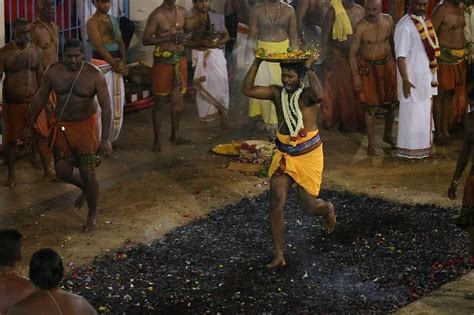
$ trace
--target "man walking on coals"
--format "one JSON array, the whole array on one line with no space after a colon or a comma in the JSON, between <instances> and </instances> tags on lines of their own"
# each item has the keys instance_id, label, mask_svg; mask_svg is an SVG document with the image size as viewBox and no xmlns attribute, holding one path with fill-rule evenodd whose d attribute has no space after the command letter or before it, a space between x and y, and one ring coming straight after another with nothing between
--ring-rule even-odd
<instances>
[{"instance_id":1,"label":"man walking on coals","mask_svg":"<svg viewBox=\"0 0 474 315\"><path fill-rule=\"evenodd\" d=\"M298 197L302 208L308 213L325 217L325 228L327 233L333 232L336 225L336 218L333 204L317 198L321 185L323 166L323 151L317 124L320 106L322 91L320 83L311 67L318 59L319 55L313 55L303 63L281 63L282 74L281 79L283 86L272 85L268 86L255 86L255 78L262 60L257 57L247 74L243 82L242 91L246 96L263 100L270 100L274 102L278 121L277 137L276 144L278 149L273 158L268 174L271 179L270 198L270 218L271 230L274 247L274 259L266 266L272 268L286 265L283 252L284 246L284 209L288 193L294 182L298 186ZM307 73L310 87L303 87L303 79Z\"/></svg>"}]
</instances>

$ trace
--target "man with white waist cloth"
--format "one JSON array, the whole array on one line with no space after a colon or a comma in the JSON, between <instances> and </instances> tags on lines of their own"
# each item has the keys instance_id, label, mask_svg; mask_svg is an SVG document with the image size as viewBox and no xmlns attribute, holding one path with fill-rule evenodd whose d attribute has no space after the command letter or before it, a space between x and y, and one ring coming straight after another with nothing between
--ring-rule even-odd
<instances>
[{"instance_id":1,"label":"man with white waist cloth","mask_svg":"<svg viewBox=\"0 0 474 315\"><path fill-rule=\"evenodd\" d=\"M297 24L295 11L291 6L279 0L264 0L254 5L250 16L249 31L246 53L246 60L252 60L255 48L263 48L269 53L273 52L277 53L286 52L289 47L293 49L299 49L299 43L297 33ZM268 100L251 99L249 106L249 117L263 120L270 137L273 138L277 125L277 118L273 102ZM281 83L281 70L278 64L263 62L259 69L256 79L256 84L265 86Z\"/></svg>"},{"instance_id":2,"label":"man with white waist cloth","mask_svg":"<svg viewBox=\"0 0 474 315\"><path fill-rule=\"evenodd\" d=\"M110 96L112 111L112 129L110 134L110 138L112 142L118 139L123 121L123 108L125 104L125 92L123 76L128 75L128 69L126 66L126 47L121 34L119 23L117 18L108 14L111 6L110 0L93 0L96 11L87 22L87 29L88 41L92 51L92 58L91 63L98 67L105 75Z\"/></svg>"}]
</instances>

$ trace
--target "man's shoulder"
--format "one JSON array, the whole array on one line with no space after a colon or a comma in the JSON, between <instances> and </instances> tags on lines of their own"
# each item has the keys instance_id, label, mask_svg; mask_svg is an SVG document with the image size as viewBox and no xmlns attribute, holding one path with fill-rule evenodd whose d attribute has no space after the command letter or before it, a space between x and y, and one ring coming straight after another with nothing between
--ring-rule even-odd
<instances>
[{"instance_id":1,"label":"man's shoulder","mask_svg":"<svg viewBox=\"0 0 474 315\"><path fill-rule=\"evenodd\" d=\"M357 11L359 13L364 13L365 15L365 11L364 7L358 4L354 4L354 6L353 10Z\"/></svg>"},{"instance_id":2,"label":"man's shoulder","mask_svg":"<svg viewBox=\"0 0 474 315\"><path fill-rule=\"evenodd\" d=\"M8 53L13 50L13 45L11 43L7 43L7 44L0 48L0 54L3 54Z\"/></svg>"},{"instance_id":3,"label":"man's shoulder","mask_svg":"<svg viewBox=\"0 0 474 315\"><path fill-rule=\"evenodd\" d=\"M393 19L391 15L390 14L382 13L382 17L385 22L393 23Z\"/></svg>"},{"instance_id":4,"label":"man's shoulder","mask_svg":"<svg viewBox=\"0 0 474 315\"><path fill-rule=\"evenodd\" d=\"M407 14L400 19L396 25L397 30L398 29L405 28L411 27L409 26L413 24L411 17Z\"/></svg>"},{"instance_id":5,"label":"man's shoulder","mask_svg":"<svg viewBox=\"0 0 474 315\"><path fill-rule=\"evenodd\" d=\"M87 73L93 74L95 75L102 74L102 71L96 66L89 62L84 62L84 71Z\"/></svg>"}]
</instances>

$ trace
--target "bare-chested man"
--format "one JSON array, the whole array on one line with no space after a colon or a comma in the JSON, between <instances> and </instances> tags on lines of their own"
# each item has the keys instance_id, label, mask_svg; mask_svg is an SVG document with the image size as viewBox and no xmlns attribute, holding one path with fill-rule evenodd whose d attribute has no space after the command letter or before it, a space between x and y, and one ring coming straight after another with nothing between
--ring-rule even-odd
<instances>
[{"instance_id":1,"label":"bare-chested man","mask_svg":"<svg viewBox=\"0 0 474 315\"><path fill-rule=\"evenodd\" d=\"M460 183L460 179L465 169L471 160L471 169L464 186L464 193L460 215L456 222L458 226L470 234L470 246L471 256L474 256L474 89L471 89L468 95L468 100L471 112L466 115L464 122L464 139L463 146L459 155L457 165L452 180L451 184L448 190L448 195L451 200L455 200L457 197L457 188Z\"/></svg>"},{"instance_id":2,"label":"bare-chested man","mask_svg":"<svg viewBox=\"0 0 474 315\"><path fill-rule=\"evenodd\" d=\"M93 315L97 313L87 300L82 297L72 293L62 290L60 286L61 281L64 275L64 269L61 257L53 249L45 248L34 253L30 262L30 266L29 275L31 280L39 290L38 290L9 309L8 315L43 314Z\"/></svg>"},{"instance_id":3,"label":"bare-chested man","mask_svg":"<svg viewBox=\"0 0 474 315\"><path fill-rule=\"evenodd\" d=\"M82 44L79 40L68 40L64 46L64 57L63 61L51 65L44 75L42 84L39 92L32 104L33 108L28 121L30 126L45 105L51 92L56 93L58 99L55 111L56 121L53 131L51 146L54 150L55 168L57 177L64 182L77 186L82 192L75 205L80 208L85 198L89 210L84 231L90 231L96 228L96 213L99 194L99 187L96 177L95 168L100 162L99 150L106 157L112 153L110 138L111 112L110 101L104 76L96 67L84 61L84 54ZM96 105L94 99L96 95L102 111L102 131L100 140ZM79 169L79 176L73 174L75 167Z\"/></svg>"},{"instance_id":4,"label":"bare-chested man","mask_svg":"<svg viewBox=\"0 0 474 315\"><path fill-rule=\"evenodd\" d=\"M463 9L461 5L461 0L446 0L437 5L432 14L432 19L433 25L438 36L441 54L438 58L438 95L434 99L435 142L439 144L444 144L449 141L450 136L449 133L450 124L454 127L462 121L466 111L466 74L465 51L465 41L464 30L465 22Z\"/></svg>"},{"instance_id":5,"label":"bare-chested man","mask_svg":"<svg viewBox=\"0 0 474 315\"><path fill-rule=\"evenodd\" d=\"M327 12L330 7L330 2L326 0L299 0L298 2L297 11L298 33L301 40L307 45L315 45L320 44L322 33L323 20Z\"/></svg>"},{"instance_id":6,"label":"bare-chested man","mask_svg":"<svg viewBox=\"0 0 474 315\"><path fill-rule=\"evenodd\" d=\"M162 110L169 98L171 102L171 135L170 140L171 144L190 144L190 141L181 137L179 130L182 112L184 107L183 100L183 95L187 90L187 62L184 50L185 37L184 36L184 27L186 20L187 13L185 8L176 5L176 0L164 0L162 4L152 12L148 18L143 36L143 45L148 46L155 46L153 71L152 90L155 96L155 104L152 110L152 118L154 130L154 140L152 150L156 152L161 151L161 143L160 139L162 119Z\"/></svg>"},{"instance_id":7,"label":"bare-chested man","mask_svg":"<svg viewBox=\"0 0 474 315\"><path fill-rule=\"evenodd\" d=\"M269 52L286 52L289 47L293 49L299 49L299 44L297 34L297 25L296 16L293 7L279 0L263 0L253 6L250 18L249 32L246 53L246 60L252 60L255 48L262 48ZM274 133L277 126L277 119L274 104L268 100L263 100L251 99L249 106L249 116L258 122L263 120L266 129L269 133L270 138L274 138ZM280 83L281 70L278 64L263 62L257 75L256 81L258 85L266 86Z\"/></svg>"},{"instance_id":8,"label":"bare-chested man","mask_svg":"<svg viewBox=\"0 0 474 315\"><path fill-rule=\"evenodd\" d=\"M396 67L393 50L393 20L390 15L381 13L382 7L381 0L366 0L364 5L366 16L357 24L355 34L351 45L349 58L354 82L354 87L359 96L359 100L364 107L365 111L365 121L367 130L368 142L367 154L370 156L377 155L375 147L374 132L374 115L383 115L385 119L385 127L383 141L395 148L395 144L392 135L394 116L393 111L397 101L397 96Z\"/></svg>"},{"instance_id":9,"label":"bare-chested man","mask_svg":"<svg viewBox=\"0 0 474 315\"><path fill-rule=\"evenodd\" d=\"M22 234L13 229L0 229L0 314L6 314L9 308L21 300L33 293L35 289L32 283L27 279L21 276L19 272L21 259L21 248Z\"/></svg>"},{"instance_id":10,"label":"bare-chested man","mask_svg":"<svg viewBox=\"0 0 474 315\"><path fill-rule=\"evenodd\" d=\"M35 96L38 91L43 71L42 58L42 52L40 48L30 42L30 23L24 19L18 19L14 24L14 40L10 43L0 49L0 75L5 74L3 85L3 91L4 103L3 107L4 127L5 154L8 171L8 177L4 185L8 187L12 187L16 184L15 169L15 159L17 148L17 140L23 137L24 133L27 128L28 105Z\"/></svg>"},{"instance_id":11,"label":"bare-chested man","mask_svg":"<svg viewBox=\"0 0 474 315\"><path fill-rule=\"evenodd\" d=\"M278 121L277 140L277 150L274 155L268 174L271 179L270 196L270 221L272 237L274 248L274 259L266 266L272 268L286 265L284 254L284 210L287 196L293 184L297 183L298 195L301 206L307 213L325 217L326 223L325 227L327 233L332 232L337 224L333 204L317 198L319 194L322 179L323 163L323 150L317 123L320 109L322 87L312 67L318 59L319 55L314 55L302 64L281 64L282 72L280 85L260 86L256 85L255 80L261 60L257 58L249 70L243 82L242 91L246 96L262 99L272 100L276 105ZM309 87L303 87L303 78L307 74L309 82ZM293 108L297 108L294 114Z\"/></svg>"},{"instance_id":12,"label":"bare-chested man","mask_svg":"<svg viewBox=\"0 0 474 315\"><path fill-rule=\"evenodd\" d=\"M43 55L42 63L45 70L50 65L58 61L59 43L59 30L57 25L53 22L54 14L54 0L41 0L36 2L36 8L39 15L31 24L31 42L41 48ZM51 160L50 153L47 149L47 140L49 135L51 122L51 114L55 106L55 97L52 93L47 107L40 115L37 122L38 132L34 134L40 137L33 137L37 151L43 152L39 156L42 157L41 162L47 178L53 178L54 176L50 164ZM35 154L35 164L37 166L38 156Z\"/></svg>"},{"instance_id":13,"label":"bare-chested man","mask_svg":"<svg viewBox=\"0 0 474 315\"><path fill-rule=\"evenodd\" d=\"M352 40L354 27L364 17L365 13L364 8L359 5L355 4L353 0L337 0L332 3L332 7L327 12L323 26L323 51L326 58L324 68L323 115L322 114L323 127L328 128L337 127L341 130L351 132L364 130L364 112L361 108L356 97L348 56ZM348 29L335 27L337 25L347 25ZM349 18L349 23L343 23Z\"/></svg>"},{"instance_id":14,"label":"bare-chested man","mask_svg":"<svg viewBox=\"0 0 474 315\"><path fill-rule=\"evenodd\" d=\"M120 26L117 18L108 14L111 5L110 0L93 0L96 11L87 22L87 28L88 42L93 54L91 63L98 67L105 75L107 83L112 111L112 123L111 138L112 142L118 139L123 122L123 110L125 103L125 90L123 76L128 75L128 69L126 66L126 47L120 30Z\"/></svg>"}]
</instances>

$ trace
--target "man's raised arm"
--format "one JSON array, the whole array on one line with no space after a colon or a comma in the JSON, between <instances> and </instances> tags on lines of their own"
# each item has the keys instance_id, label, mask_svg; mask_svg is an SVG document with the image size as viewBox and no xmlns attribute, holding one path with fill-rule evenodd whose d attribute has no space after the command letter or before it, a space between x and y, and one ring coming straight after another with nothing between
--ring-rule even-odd
<instances>
[{"instance_id":1,"label":"man's raised arm","mask_svg":"<svg viewBox=\"0 0 474 315\"><path fill-rule=\"evenodd\" d=\"M313 102L313 104L317 104L321 103L322 99L322 88L321 84L314 71L312 67L317 61L319 59L320 55L316 53L317 54L313 54L310 58L306 60L304 65L306 72L308 76L311 99Z\"/></svg>"},{"instance_id":2,"label":"man's raised arm","mask_svg":"<svg viewBox=\"0 0 474 315\"><path fill-rule=\"evenodd\" d=\"M260 63L263 61L259 59L255 59L253 63L245 77L243 81L241 90L243 94L249 97L265 100L274 100L274 93L272 87L255 86L255 80L258 70Z\"/></svg>"},{"instance_id":3,"label":"man's raised arm","mask_svg":"<svg viewBox=\"0 0 474 315\"><path fill-rule=\"evenodd\" d=\"M39 91L32 101L31 105L31 110L28 119L28 127L32 129L34 124L42 110L46 108L52 88L50 76L50 68L48 67L45 71L42 79L41 84Z\"/></svg>"}]
</instances>

